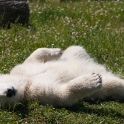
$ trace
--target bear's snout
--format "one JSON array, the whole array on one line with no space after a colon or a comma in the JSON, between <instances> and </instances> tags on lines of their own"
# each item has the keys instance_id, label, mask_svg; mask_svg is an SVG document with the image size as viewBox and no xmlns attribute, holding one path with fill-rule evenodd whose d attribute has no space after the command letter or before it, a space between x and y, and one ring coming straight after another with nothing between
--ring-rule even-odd
<instances>
[{"instance_id":1,"label":"bear's snout","mask_svg":"<svg viewBox=\"0 0 124 124\"><path fill-rule=\"evenodd\" d=\"M16 92L13 86L12 89L7 89L7 93L6 96L9 97L15 96Z\"/></svg>"}]
</instances>

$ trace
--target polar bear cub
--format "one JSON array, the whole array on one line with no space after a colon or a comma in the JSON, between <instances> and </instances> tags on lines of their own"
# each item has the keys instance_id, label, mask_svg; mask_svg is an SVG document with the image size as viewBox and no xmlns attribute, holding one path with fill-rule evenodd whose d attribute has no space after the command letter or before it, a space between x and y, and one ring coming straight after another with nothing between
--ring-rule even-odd
<instances>
[{"instance_id":1,"label":"polar bear cub","mask_svg":"<svg viewBox=\"0 0 124 124\"><path fill-rule=\"evenodd\" d=\"M58 48L40 48L35 51L21 64L16 66L11 70L10 74L0 74L0 101L2 105L8 104L12 105L18 102L29 99L34 99L38 100L41 104L46 105L46 104L56 106L61 106L65 107L73 105L84 98L89 99L93 98L94 99L105 99L110 96L113 99L124 100L124 80L113 74L107 71L105 67L97 63L91 58L83 47L79 46L70 46L64 51Z\"/></svg>"}]
</instances>

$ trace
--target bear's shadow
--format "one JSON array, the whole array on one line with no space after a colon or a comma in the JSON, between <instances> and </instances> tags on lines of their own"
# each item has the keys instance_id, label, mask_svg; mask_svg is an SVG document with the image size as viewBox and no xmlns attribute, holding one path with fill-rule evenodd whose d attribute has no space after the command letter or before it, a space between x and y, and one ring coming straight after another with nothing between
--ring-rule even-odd
<instances>
[{"instance_id":1,"label":"bear's shadow","mask_svg":"<svg viewBox=\"0 0 124 124\"><path fill-rule=\"evenodd\" d=\"M95 115L103 117L104 116L109 116L113 118L117 117L116 118L124 119L124 112L123 114L120 110L120 112L116 111L115 107L114 109L110 108L109 109L105 107L99 107L101 108L96 107L92 107L89 105L95 105L96 106L101 104L105 102L109 102L113 100L108 100L106 101L84 101L87 102L88 106L83 105L81 102L80 102L72 107L67 108L68 110L78 113L82 114L81 113L91 114L95 114ZM124 103L123 101L119 101L119 103Z\"/></svg>"},{"instance_id":2,"label":"bear's shadow","mask_svg":"<svg viewBox=\"0 0 124 124\"><path fill-rule=\"evenodd\" d=\"M96 101L93 102L89 101L91 102L86 101L88 105L84 106L82 102L80 102L77 104L71 107L65 108L67 110L71 112L71 111L77 113L81 113L79 114L83 113L90 114L95 114L95 115L103 117L104 116L109 116L113 118L118 117L116 118L124 119L124 113L123 113L116 111L116 109L107 108L103 107L97 108L99 107L93 107L89 105L96 105L96 106L100 104L102 104L103 101L98 101L100 102ZM17 105L16 106L16 107L8 109L5 109L6 112L6 110L8 111L12 111L17 114L21 115L21 118L26 118L29 114L30 109L28 105L28 102L25 102L25 103ZM62 108L58 107L60 108L56 108L55 110L59 109L59 110ZM32 109L32 110L36 108L35 107L33 108Z\"/></svg>"}]
</instances>

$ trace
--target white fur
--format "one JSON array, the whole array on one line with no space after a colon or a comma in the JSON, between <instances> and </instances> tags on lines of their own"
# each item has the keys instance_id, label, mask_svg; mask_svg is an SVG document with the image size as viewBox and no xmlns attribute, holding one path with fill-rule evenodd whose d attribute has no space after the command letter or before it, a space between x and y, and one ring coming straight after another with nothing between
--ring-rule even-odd
<instances>
[{"instance_id":1,"label":"white fur","mask_svg":"<svg viewBox=\"0 0 124 124\"><path fill-rule=\"evenodd\" d=\"M105 69L105 67L95 62L87 53L83 47L77 46L71 46L62 53L61 49L57 48L40 48L35 51L21 64L16 66L11 70L10 74L5 74L0 75L0 100L3 105L16 103L27 99L37 99L41 104L45 105L47 104L55 106L70 106L76 103L80 100L84 98L89 99L93 98L96 99L104 99L110 97L113 99L124 100L124 81L115 75ZM12 89L13 87L16 92L16 94L11 97L7 97L8 89Z\"/></svg>"}]
</instances>

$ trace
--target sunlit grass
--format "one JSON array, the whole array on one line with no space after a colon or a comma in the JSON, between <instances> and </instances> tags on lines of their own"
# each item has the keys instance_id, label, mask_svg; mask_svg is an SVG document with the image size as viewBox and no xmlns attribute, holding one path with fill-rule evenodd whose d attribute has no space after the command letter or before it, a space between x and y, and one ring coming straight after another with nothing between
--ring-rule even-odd
<instances>
[{"instance_id":1,"label":"sunlit grass","mask_svg":"<svg viewBox=\"0 0 124 124\"><path fill-rule=\"evenodd\" d=\"M0 55L1 59L0 64L1 66L0 73L5 73L9 72L11 68L15 65L24 61L24 59L30 55L30 53L39 47L60 47L64 49L71 45L83 45L93 58L94 56L98 62L106 65L107 69L109 69L116 73L120 74L122 77L124 74L124 13L124 1L105 1L100 2L92 0L88 2L84 0L77 2L65 2L47 1L46 3L33 0L29 2L30 10L30 24L28 27L24 27L17 25L11 25L11 29L8 30L0 28ZM95 123L102 124L107 123L120 124L124 123L124 113L123 109L124 105L123 103L115 102L98 102L100 101L94 103L82 102L71 108L54 108L50 106L42 106L35 102L30 102L27 104L17 106L13 108L9 109L0 110L0 123L26 123L59 124L86 124Z\"/></svg>"}]
</instances>

